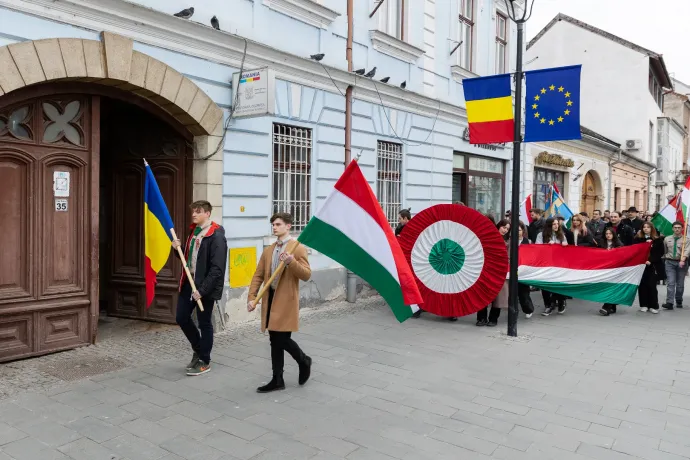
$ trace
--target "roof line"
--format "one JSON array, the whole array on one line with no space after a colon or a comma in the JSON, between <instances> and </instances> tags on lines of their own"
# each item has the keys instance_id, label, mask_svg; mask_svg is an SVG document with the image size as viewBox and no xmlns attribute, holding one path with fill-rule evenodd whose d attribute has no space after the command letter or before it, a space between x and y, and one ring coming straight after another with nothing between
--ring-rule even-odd
<instances>
[{"instance_id":1,"label":"roof line","mask_svg":"<svg viewBox=\"0 0 690 460\"><path fill-rule=\"evenodd\" d=\"M667 84L663 86L669 88L673 88L672 79L667 69L662 55L631 42L620 37L567 15L559 13L531 40L527 43L527 49L531 48L549 30L558 22L565 21L569 23L601 36L659 61Z\"/></svg>"}]
</instances>

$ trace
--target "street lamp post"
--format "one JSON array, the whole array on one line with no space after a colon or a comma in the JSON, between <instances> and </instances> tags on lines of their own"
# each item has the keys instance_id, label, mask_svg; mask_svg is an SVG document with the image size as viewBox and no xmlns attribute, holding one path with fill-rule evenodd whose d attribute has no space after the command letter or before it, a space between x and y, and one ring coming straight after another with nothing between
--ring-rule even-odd
<instances>
[{"instance_id":1,"label":"street lamp post","mask_svg":"<svg viewBox=\"0 0 690 460\"><path fill-rule=\"evenodd\" d=\"M516 10L516 0L504 0L508 14L517 26L517 51L515 81L515 113L514 120L515 124L512 169L511 218L510 237L510 266L508 323L507 336L517 337L518 305L518 281L517 277L518 261L518 235L520 196L520 164L522 137L521 123L522 119L522 93L524 25L531 16L535 0L525 0L521 12L519 6Z\"/></svg>"}]
</instances>

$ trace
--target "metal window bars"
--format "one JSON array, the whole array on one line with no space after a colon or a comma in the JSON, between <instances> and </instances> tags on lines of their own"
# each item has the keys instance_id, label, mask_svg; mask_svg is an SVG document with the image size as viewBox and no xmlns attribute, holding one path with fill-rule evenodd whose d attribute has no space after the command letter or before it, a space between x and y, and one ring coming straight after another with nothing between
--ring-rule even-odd
<instances>
[{"instance_id":1,"label":"metal window bars","mask_svg":"<svg viewBox=\"0 0 690 460\"><path fill-rule=\"evenodd\" d=\"M378 141L377 146L377 197L387 219L392 228L396 226L398 222L398 215L402 205L401 195L402 161L402 145L390 142Z\"/></svg>"},{"instance_id":2,"label":"metal window bars","mask_svg":"<svg viewBox=\"0 0 690 460\"><path fill-rule=\"evenodd\" d=\"M272 203L273 213L280 212L286 212L291 214L293 218L292 232L297 233L303 230L310 218L311 212L311 164L312 142L312 130L310 129L274 123L273 128L273 198Z\"/></svg>"}]
</instances>

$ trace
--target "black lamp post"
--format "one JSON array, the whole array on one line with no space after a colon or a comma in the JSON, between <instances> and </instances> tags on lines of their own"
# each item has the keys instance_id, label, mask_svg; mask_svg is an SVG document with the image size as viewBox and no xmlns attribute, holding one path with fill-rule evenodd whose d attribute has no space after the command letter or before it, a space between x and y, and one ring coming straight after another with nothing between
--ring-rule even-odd
<instances>
[{"instance_id":1,"label":"black lamp post","mask_svg":"<svg viewBox=\"0 0 690 460\"><path fill-rule=\"evenodd\" d=\"M535 0L524 0L522 10L516 7L516 0L505 0L506 8L511 20L517 24L517 52L515 82L515 114L514 119L515 125L514 144L512 166L512 185L510 243L509 253L510 257L509 303L507 336L517 337L517 324L519 312L518 305L518 282L517 278L518 258L518 236L520 193L520 164L522 137L521 131L522 113L523 50L524 34L524 25L531 16Z\"/></svg>"}]
</instances>

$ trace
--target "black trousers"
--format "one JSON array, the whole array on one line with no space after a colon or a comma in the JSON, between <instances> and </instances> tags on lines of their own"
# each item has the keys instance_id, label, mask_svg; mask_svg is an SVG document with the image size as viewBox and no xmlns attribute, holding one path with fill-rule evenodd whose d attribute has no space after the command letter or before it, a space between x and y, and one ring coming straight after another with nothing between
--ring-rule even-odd
<instances>
[{"instance_id":1,"label":"black trousers","mask_svg":"<svg viewBox=\"0 0 690 460\"><path fill-rule=\"evenodd\" d=\"M552 308L558 306L562 305L565 301L565 296L547 291L542 289L542 295L544 303L545 308L552 307Z\"/></svg>"},{"instance_id":2,"label":"black trousers","mask_svg":"<svg viewBox=\"0 0 690 460\"><path fill-rule=\"evenodd\" d=\"M481 321L486 322L487 320L490 322L497 322L500 316L501 309L496 307L491 306L491 307L488 306L477 312L477 321Z\"/></svg>"},{"instance_id":3,"label":"black trousers","mask_svg":"<svg viewBox=\"0 0 690 460\"><path fill-rule=\"evenodd\" d=\"M291 337L292 332L272 331L269 328L269 335L271 350L272 370L274 376L282 375L284 370L284 353L287 351L298 364L303 363L306 356L297 343ZM270 325L270 314L274 292L273 288L269 288L268 296L267 327Z\"/></svg>"},{"instance_id":4,"label":"black trousers","mask_svg":"<svg viewBox=\"0 0 690 460\"><path fill-rule=\"evenodd\" d=\"M658 310L659 309L657 285L657 276L654 268L651 264L645 267L638 291L639 301L640 307L645 307Z\"/></svg>"},{"instance_id":5,"label":"black trousers","mask_svg":"<svg viewBox=\"0 0 690 460\"><path fill-rule=\"evenodd\" d=\"M197 306L196 301L190 299L192 291L191 286L187 279L183 285L178 300L176 316L176 321L189 341L192 348L199 356L200 359L206 363L210 363L212 347L213 347L213 332L212 315L215 300L202 298L203 312L197 310L198 328L192 320L192 314Z\"/></svg>"},{"instance_id":6,"label":"black trousers","mask_svg":"<svg viewBox=\"0 0 690 460\"><path fill-rule=\"evenodd\" d=\"M534 306L530 294L531 290L530 286L522 284L518 284L518 298L522 311L526 314L530 314L534 313Z\"/></svg>"}]
</instances>

